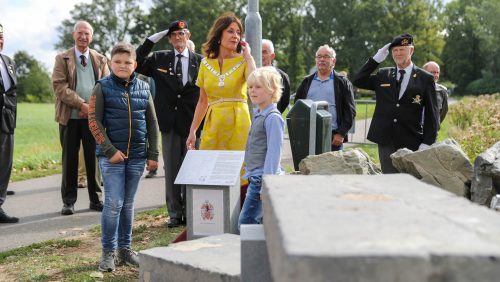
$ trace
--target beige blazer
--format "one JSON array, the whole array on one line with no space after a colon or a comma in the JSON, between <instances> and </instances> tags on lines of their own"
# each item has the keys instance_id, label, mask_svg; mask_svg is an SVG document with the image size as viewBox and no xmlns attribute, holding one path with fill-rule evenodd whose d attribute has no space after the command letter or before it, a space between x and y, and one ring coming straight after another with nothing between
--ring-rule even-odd
<instances>
[{"instance_id":1,"label":"beige blazer","mask_svg":"<svg viewBox=\"0 0 500 282\"><path fill-rule=\"evenodd\" d=\"M75 91L77 82L76 68L75 64L76 60L74 47L73 47L57 55L55 59L55 63L52 75L52 81L54 93L56 97L55 110L55 121L62 125L66 125L70 117L71 111L73 109L79 109L84 101ZM108 60L105 56L90 48L90 58L93 68L96 81L108 75L109 73L109 69L107 64Z\"/></svg>"}]
</instances>

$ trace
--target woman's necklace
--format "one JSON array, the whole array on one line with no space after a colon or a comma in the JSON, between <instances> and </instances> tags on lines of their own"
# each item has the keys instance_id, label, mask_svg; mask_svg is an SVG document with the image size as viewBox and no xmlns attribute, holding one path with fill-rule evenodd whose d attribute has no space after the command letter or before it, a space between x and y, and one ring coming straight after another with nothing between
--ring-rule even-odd
<instances>
[{"instance_id":1,"label":"woman's necklace","mask_svg":"<svg viewBox=\"0 0 500 282\"><path fill-rule=\"evenodd\" d=\"M214 74L219 80L218 86L221 88L223 88L225 84L224 82L225 78L232 74L235 71L246 61L243 59L237 64L227 72L223 74L221 74L214 69L207 61L206 58L203 58L202 63L206 66L208 70Z\"/></svg>"}]
</instances>

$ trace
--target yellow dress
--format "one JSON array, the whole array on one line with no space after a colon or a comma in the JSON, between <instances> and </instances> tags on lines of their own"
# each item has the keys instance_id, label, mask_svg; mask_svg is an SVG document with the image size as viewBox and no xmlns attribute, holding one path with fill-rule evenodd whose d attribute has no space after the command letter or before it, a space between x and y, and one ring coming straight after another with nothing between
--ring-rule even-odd
<instances>
[{"instance_id":1,"label":"yellow dress","mask_svg":"<svg viewBox=\"0 0 500 282\"><path fill-rule=\"evenodd\" d=\"M204 89L208 97L209 106L205 118L200 147L201 150L245 150L246 143L251 123L247 100L247 91L246 74L247 64L242 56L224 60L222 72L220 70L218 59L203 59L213 70L209 69L204 62L201 63L196 85ZM228 74L223 81L223 86L220 85L221 79L212 72ZM240 64L235 70L232 68Z\"/></svg>"}]
</instances>

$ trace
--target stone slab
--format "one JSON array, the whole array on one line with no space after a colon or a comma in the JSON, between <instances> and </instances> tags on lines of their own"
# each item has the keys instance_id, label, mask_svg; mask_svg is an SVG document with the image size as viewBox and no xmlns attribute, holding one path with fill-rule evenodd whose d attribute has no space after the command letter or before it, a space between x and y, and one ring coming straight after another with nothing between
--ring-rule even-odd
<instances>
[{"instance_id":1,"label":"stone slab","mask_svg":"<svg viewBox=\"0 0 500 282\"><path fill-rule=\"evenodd\" d=\"M247 225L243 224L241 227L240 239L241 237L241 281L246 282L271 282L272 280L268 254L263 225L258 224L252 225Z\"/></svg>"},{"instance_id":2,"label":"stone slab","mask_svg":"<svg viewBox=\"0 0 500 282\"><path fill-rule=\"evenodd\" d=\"M224 234L222 235L212 236L199 239L172 244L167 247L161 247L144 250L139 253L140 259L140 281L148 282L169 281L193 281L216 282L240 282L240 236L231 234Z\"/></svg>"},{"instance_id":3,"label":"stone slab","mask_svg":"<svg viewBox=\"0 0 500 282\"><path fill-rule=\"evenodd\" d=\"M263 182L264 226L273 281L386 281L500 281L500 215L486 208L472 203L464 198L424 183L407 174L368 176L358 175L306 176L295 175L285 176L265 176Z\"/></svg>"}]
</instances>

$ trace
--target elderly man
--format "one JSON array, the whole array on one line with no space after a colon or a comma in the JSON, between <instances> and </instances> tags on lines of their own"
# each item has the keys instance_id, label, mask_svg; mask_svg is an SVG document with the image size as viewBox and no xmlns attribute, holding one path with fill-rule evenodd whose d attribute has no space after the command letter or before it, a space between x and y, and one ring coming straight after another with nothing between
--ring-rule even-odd
<instances>
[{"instance_id":1,"label":"elderly man","mask_svg":"<svg viewBox=\"0 0 500 282\"><path fill-rule=\"evenodd\" d=\"M88 125L88 115L89 99L96 81L109 74L106 57L89 47L93 37L93 28L88 22L78 21L75 25L72 35L75 46L57 55L55 61L52 77L54 92L56 97L55 112L55 120L59 123L60 139L62 150L62 178L61 191L63 203L61 214L70 215L74 213L74 205L77 199L77 185L78 155L81 140L83 147L90 204L89 208L98 211L102 211L101 189L96 180L96 171L95 142Z\"/></svg>"},{"instance_id":2,"label":"elderly man","mask_svg":"<svg viewBox=\"0 0 500 282\"><path fill-rule=\"evenodd\" d=\"M277 105L278 110L282 113L286 110L289 104L290 94L290 83L289 76L283 71L276 67L274 68L278 71L282 78L282 94L280 99ZM267 39L262 39L262 66L273 66L273 62L276 56L274 48L273 42Z\"/></svg>"},{"instance_id":3,"label":"elderly man","mask_svg":"<svg viewBox=\"0 0 500 282\"><path fill-rule=\"evenodd\" d=\"M3 49L4 42L3 27L0 23L0 111L1 109L0 116L0 223L16 223L20 220L18 218L7 215L2 208L2 206L6 199L7 191L12 168L13 160L14 132L16 125L16 109L17 103L16 86L17 82L16 75L16 69L14 61L9 57L1 53Z\"/></svg>"},{"instance_id":4,"label":"elderly man","mask_svg":"<svg viewBox=\"0 0 500 282\"><path fill-rule=\"evenodd\" d=\"M423 69L427 71L433 75L436 87L437 100L437 104L440 118L440 123L442 123L445 118L448 111L448 91L446 87L438 83L440 75L440 68L438 64L434 61L430 61L423 65Z\"/></svg>"},{"instance_id":5,"label":"elderly man","mask_svg":"<svg viewBox=\"0 0 500 282\"><path fill-rule=\"evenodd\" d=\"M332 134L331 151L343 150L343 143L347 141L347 135L349 130L352 126L356 113L352 83L344 76L334 71L336 60L336 52L329 45L324 45L318 48L315 56L317 71L303 80L299 86L296 93L296 99L310 99L314 101L327 101L329 111L332 116Z\"/></svg>"},{"instance_id":6,"label":"elderly man","mask_svg":"<svg viewBox=\"0 0 500 282\"><path fill-rule=\"evenodd\" d=\"M195 85L202 56L191 51L186 47L190 36L186 22L178 20L171 23L167 29L150 36L145 41L137 50L137 59L138 63L137 72L153 78L156 86L156 95L154 101L157 117L162 138L162 152L165 170L166 202L169 215L167 227L174 227L185 224L185 204L184 185L173 184L187 151L185 144L193 118L195 109L199 98L199 87ZM156 51L149 55L155 43L159 42L165 35L175 50L169 51Z\"/></svg>"},{"instance_id":7,"label":"elderly man","mask_svg":"<svg viewBox=\"0 0 500 282\"><path fill-rule=\"evenodd\" d=\"M414 65L411 59L414 52L413 37L409 34L403 34L394 38L392 42L379 49L377 53L364 64L358 74L354 77L353 84L358 87L376 91L376 105L375 110L367 138L371 141L378 144L379 157L383 173L399 173L392 164L390 155L401 148L407 148L414 151L420 149L424 149L435 142L438 128L438 114L435 87L432 75ZM392 57L397 67L383 68L372 74L385 59L392 49ZM421 117L425 106L424 117Z\"/></svg>"}]
</instances>

